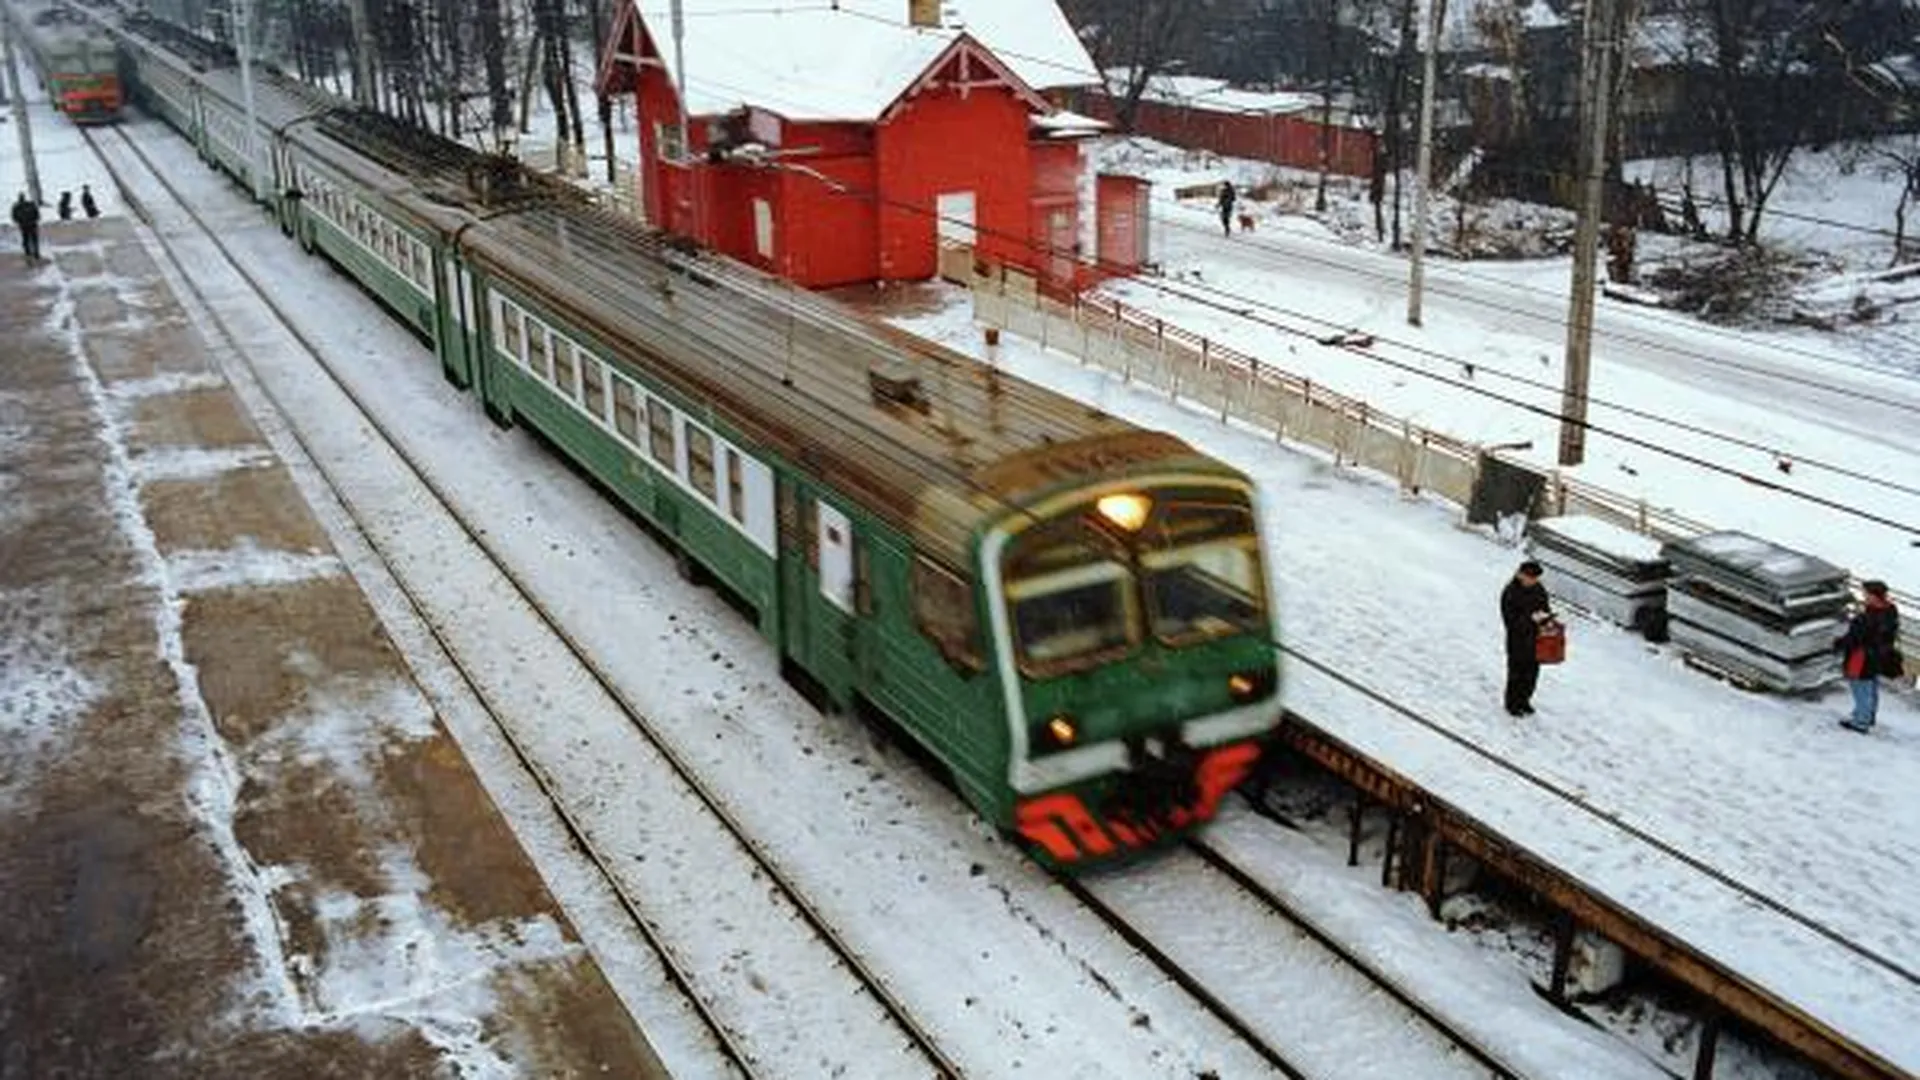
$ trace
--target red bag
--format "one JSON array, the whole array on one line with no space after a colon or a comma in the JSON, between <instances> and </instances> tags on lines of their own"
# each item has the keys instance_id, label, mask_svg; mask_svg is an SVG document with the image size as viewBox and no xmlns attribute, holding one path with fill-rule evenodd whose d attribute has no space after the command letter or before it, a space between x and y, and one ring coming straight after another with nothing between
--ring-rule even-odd
<instances>
[{"instance_id":1,"label":"red bag","mask_svg":"<svg viewBox=\"0 0 1920 1080\"><path fill-rule=\"evenodd\" d=\"M1540 624L1535 641L1535 659L1541 665L1559 664L1564 661L1566 654L1566 638L1564 626L1557 621L1549 620Z\"/></svg>"}]
</instances>

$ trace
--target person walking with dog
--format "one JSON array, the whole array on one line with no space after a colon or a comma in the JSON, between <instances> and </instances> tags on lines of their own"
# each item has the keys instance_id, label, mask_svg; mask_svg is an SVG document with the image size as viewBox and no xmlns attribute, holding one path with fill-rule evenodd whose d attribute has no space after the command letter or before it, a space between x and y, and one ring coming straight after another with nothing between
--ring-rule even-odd
<instances>
[{"instance_id":1,"label":"person walking with dog","mask_svg":"<svg viewBox=\"0 0 1920 1080\"><path fill-rule=\"evenodd\" d=\"M1232 230L1232 218L1237 198L1237 192L1232 182L1228 180L1222 182L1219 191L1217 204L1224 234L1230 237Z\"/></svg>"}]
</instances>

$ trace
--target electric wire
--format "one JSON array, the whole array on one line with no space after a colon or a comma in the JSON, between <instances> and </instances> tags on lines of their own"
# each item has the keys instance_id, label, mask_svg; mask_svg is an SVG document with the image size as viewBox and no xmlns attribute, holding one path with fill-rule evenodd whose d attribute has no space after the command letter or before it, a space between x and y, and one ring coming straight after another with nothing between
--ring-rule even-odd
<instances>
[{"instance_id":1,"label":"electric wire","mask_svg":"<svg viewBox=\"0 0 1920 1080\"><path fill-rule=\"evenodd\" d=\"M1389 359L1349 344L1328 344L1320 335L1252 315L1241 306L1249 302L1260 303L1289 316L1344 330L1348 325L1226 292L1233 305L1171 284L1156 282L1156 286L1214 309L1323 346L1337 348L1381 364L1562 423L1574 422L1561 412L1449 378L1415 365ZM1920 524L1906 523L1791 486L1583 419L1576 425L1643 450L1773 491L1905 532L1920 533ZM1920 488L1904 485L1821 460L1783 452L1778 449L1655 414L1589 398L1619 411L1746 449L1758 451L1867 484L1911 495L1920 495ZM843 184L849 194L895 209L942 221L937 211L903 200L883 197L871 189L856 189ZM1028 238L974 225L976 230L1039 255L1067 254ZM1476 363L1434 350L1402 343L1375 335L1373 339L1436 358L1455 366ZM728 89L742 89L717 82Z\"/></svg>"}]
</instances>

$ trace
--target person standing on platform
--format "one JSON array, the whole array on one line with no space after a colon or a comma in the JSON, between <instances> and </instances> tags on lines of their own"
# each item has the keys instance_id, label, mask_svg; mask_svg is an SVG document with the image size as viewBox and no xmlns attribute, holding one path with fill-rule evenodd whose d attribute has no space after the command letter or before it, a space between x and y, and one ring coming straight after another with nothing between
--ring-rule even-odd
<instances>
[{"instance_id":1,"label":"person standing on platform","mask_svg":"<svg viewBox=\"0 0 1920 1080\"><path fill-rule=\"evenodd\" d=\"M40 252L39 235L40 208L24 191L19 196L12 208L11 220L20 231L22 247L25 258L30 263L37 261L41 258Z\"/></svg>"},{"instance_id":2,"label":"person standing on platform","mask_svg":"<svg viewBox=\"0 0 1920 1080\"><path fill-rule=\"evenodd\" d=\"M99 216L100 211L88 184L83 184L80 202L84 212L89 219L93 219Z\"/></svg>"},{"instance_id":3,"label":"person standing on platform","mask_svg":"<svg viewBox=\"0 0 1920 1080\"><path fill-rule=\"evenodd\" d=\"M1898 611L1888 594L1888 586L1882 581L1870 580L1863 583L1864 605L1850 621L1847 631L1835 644L1835 650L1842 654L1842 670L1848 682L1854 705L1851 716L1841 721L1841 726L1863 734L1869 732L1876 721L1880 676L1900 677L1904 665L1897 649Z\"/></svg>"},{"instance_id":4,"label":"person standing on platform","mask_svg":"<svg viewBox=\"0 0 1920 1080\"><path fill-rule=\"evenodd\" d=\"M72 193L68 190L62 190L57 206L58 219L63 222L71 220L73 211Z\"/></svg>"},{"instance_id":5,"label":"person standing on platform","mask_svg":"<svg viewBox=\"0 0 1920 1080\"><path fill-rule=\"evenodd\" d=\"M1541 626L1552 618L1548 594L1540 581L1544 569L1537 561L1523 561L1500 595L1500 609L1505 632L1507 675L1504 699L1506 711L1516 717L1533 715L1531 698L1537 686L1541 666L1536 653L1536 644Z\"/></svg>"},{"instance_id":6,"label":"person standing on platform","mask_svg":"<svg viewBox=\"0 0 1920 1080\"><path fill-rule=\"evenodd\" d=\"M1228 180L1221 183L1218 196L1218 209L1225 235L1231 236L1232 217L1237 197L1237 193L1232 181Z\"/></svg>"}]
</instances>

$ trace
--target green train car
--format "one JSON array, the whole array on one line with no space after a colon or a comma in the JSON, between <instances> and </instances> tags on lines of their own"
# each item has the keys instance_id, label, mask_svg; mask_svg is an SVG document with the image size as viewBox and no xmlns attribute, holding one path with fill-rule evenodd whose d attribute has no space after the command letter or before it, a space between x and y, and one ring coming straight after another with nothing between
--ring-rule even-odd
<instances>
[{"instance_id":1,"label":"green train car","mask_svg":"<svg viewBox=\"0 0 1920 1080\"><path fill-rule=\"evenodd\" d=\"M258 136L271 141L269 198L287 231L343 268L434 348L447 379L472 391L494 422L533 428L669 542L684 572L729 594L779 653L784 674L826 707L879 714L923 746L977 811L1056 867L1080 867L1147 851L1204 823L1253 767L1280 718L1275 617L1253 483L1170 435L1145 430L912 337L738 263L689 249L554 182L379 116L341 107L296 118L304 87ZM171 122L234 110L226 79L183 71L137 37L129 38L134 70L163 72Z\"/></svg>"}]
</instances>

